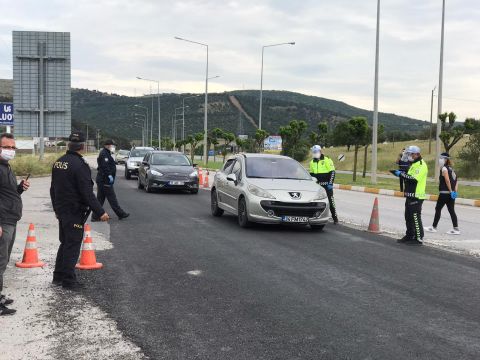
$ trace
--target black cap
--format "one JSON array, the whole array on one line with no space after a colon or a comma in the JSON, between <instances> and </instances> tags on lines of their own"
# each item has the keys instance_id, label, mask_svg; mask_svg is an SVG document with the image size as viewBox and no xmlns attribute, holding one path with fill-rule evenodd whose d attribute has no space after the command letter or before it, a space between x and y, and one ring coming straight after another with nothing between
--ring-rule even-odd
<instances>
[{"instance_id":1,"label":"black cap","mask_svg":"<svg viewBox=\"0 0 480 360\"><path fill-rule=\"evenodd\" d=\"M114 141L112 139L108 139L106 140L105 140L103 144L106 145L115 145Z\"/></svg>"},{"instance_id":2,"label":"black cap","mask_svg":"<svg viewBox=\"0 0 480 360\"><path fill-rule=\"evenodd\" d=\"M82 143L86 141L85 135L81 132L72 132L68 139L71 142L78 143Z\"/></svg>"},{"instance_id":3,"label":"black cap","mask_svg":"<svg viewBox=\"0 0 480 360\"><path fill-rule=\"evenodd\" d=\"M450 158L449 154L450 153L444 152L440 154L440 157L443 158Z\"/></svg>"}]
</instances>

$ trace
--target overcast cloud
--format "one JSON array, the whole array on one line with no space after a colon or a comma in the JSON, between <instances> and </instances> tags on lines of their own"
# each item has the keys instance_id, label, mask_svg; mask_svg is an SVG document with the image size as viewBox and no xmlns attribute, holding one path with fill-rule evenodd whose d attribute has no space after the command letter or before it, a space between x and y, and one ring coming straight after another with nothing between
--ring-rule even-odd
<instances>
[{"instance_id":1,"label":"overcast cloud","mask_svg":"<svg viewBox=\"0 0 480 360\"><path fill-rule=\"evenodd\" d=\"M233 1L193 0L189 1L135 0L60 0L24 1L0 0L2 19L0 23L0 78L12 78L11 30L70 31L72 40L72 86L130 95L148 93L150 84L134 79L138 75L160 80L161 92L204 92L205 48L173 39L178 36L210 44L210 75L221 77L210 82L210 91L259 88L261 51L262 45L295 40L296 46L284 46L267 49L265 55L264 89L290 90L339 100L371 110L373 102L376 0L245 0ZM380 110L428 120L430 112L430 92L438 81L441 9L441 0L382 0L380 78ZM456 111L462 121L466 117L480 118L480 2L476 0L447 0L444 90L444 111Z\"/></svg>"}]
</instances>

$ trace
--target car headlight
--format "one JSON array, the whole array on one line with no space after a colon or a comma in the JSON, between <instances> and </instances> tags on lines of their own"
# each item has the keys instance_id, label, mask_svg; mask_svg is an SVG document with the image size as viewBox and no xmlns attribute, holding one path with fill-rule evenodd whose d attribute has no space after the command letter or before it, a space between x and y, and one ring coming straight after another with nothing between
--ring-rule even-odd
<instances>
[{"instance_id":1,"label":"car headlight","mask_svg":"<svg viewBox=\"0 0 480 360\"><path fill-rule=\"evenodd\" d=\"M251 184L249 185L248 186L248 191L252 194L259 197L271 199L275 199L276 198L267 191L261 188Z\"/></svg>"},{"instance_id":2,"label":"car headlight","mask_svg":"<svg viewBox=\"0 0 480 360\"><path fill-rule=\"evenodd\" d=\"M156 170L150 170L150 173L153 175L159 176L163 176L164 174Z\"/></svg>"},{"instance_id":3,"label":"car headlight","mask_svg":"<svg viewBox=\"0 0 480 360\"><path fill-rule=\"evenodd\" d=\"M322 188L320 188L317 192L313 200L322 200L326 198L327 198L327 196L326 191Z\"/></svg>"},{"instance_id":4,"label":"car headlight","mask_svg":"<svg viewBox=\"0 0 480 360\"><path fill-rule=\"evenodd\" d=\"M128 161L128 165L131 166L135 166L136 164L136 162L134 161Z\"/></svg>"},{"instance_id":5,"label":"car headlight","mask_svg":"<svg viewBox=\"0 0 480 360\"><path fill-rule=\"evenodd\" d=\"M196 170L192 172L189 176L190 177L198 177L198 173Z\"/></svg>"}]
</instances>

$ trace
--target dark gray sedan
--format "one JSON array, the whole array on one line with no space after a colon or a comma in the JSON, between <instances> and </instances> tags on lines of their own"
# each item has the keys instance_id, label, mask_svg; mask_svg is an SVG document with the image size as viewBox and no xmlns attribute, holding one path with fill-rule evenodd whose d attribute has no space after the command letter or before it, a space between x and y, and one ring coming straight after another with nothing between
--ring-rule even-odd
<instances>
[{"instance_id":1,"label":"dark gray sedan","mask_svg":"<svg viewBox=\"0 0 480 360\"><path fill-rule=\"evenodd\" d=\"M143 189L147 192L151 192L156 189L187 190L194 194L198 193L199 185L198 173L187 156L179 152L169 151L150 151L144 158L138 170L138 188Z\"/></svg>"}]
</instances>

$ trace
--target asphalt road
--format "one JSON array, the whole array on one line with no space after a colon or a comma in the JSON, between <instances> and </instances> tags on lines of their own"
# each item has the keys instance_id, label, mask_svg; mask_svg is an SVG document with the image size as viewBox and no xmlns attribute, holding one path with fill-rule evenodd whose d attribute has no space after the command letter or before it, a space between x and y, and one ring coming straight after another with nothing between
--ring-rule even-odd
<instances>
[{"instance_id":1,"label":"asphalt road","mask_svg":"<svg viewBox=\"0 0 480 360\"><path fill-rule=\"evenodd\" d=\"M474 359L480 359L480 261L427 247L411 247L399 245L392 239L332 225L319 234L303 228L267 227L239 228L233 216L211 217L209 210L209 192L202 191L197 195L174 193L147 194L136 189L136 181L127 181L119 178L115 188L121 203L132 215L128 220L111 222L110 235L115 248L96 254L105 265L104 270L80 274L89 286L84 292L114 318L122 331L152 359Z\"/></svg>"}]
</instances>

